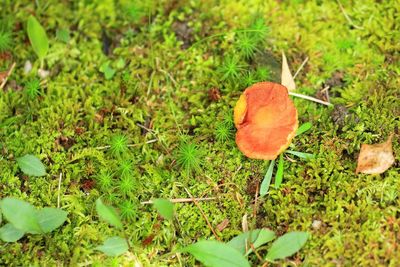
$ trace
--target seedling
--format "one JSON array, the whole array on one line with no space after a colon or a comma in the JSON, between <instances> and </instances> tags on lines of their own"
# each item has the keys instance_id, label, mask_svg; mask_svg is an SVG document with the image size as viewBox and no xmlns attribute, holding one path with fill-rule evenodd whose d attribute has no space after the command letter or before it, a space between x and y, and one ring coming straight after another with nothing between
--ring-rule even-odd
<instances>
[{"instance_id":1,"label":"seedling","mask_svg":"<svg viewBox=\"0 0 400 267\"><path fill-rule=\"evenodd\" d=\"M51 232L60 226L66 221L68 213L60 209L47 207L41 209L37 209L29 203L24 201L9 197L1 200L0 203L0 209L5 219L9 222L0 228L0 239L6 242L16 242L26 234L43 234Z\"/></svg>"},{"instance_id":2,"label":"seedling","mask_svg":"<svg viewBox=\"0 0 400 267\"><path fill-rule=\"evenodd\" d=\"M35 17L31 15L28 19L27 28L28 36L31 43L33 49L36 54L41 62L41 68L43 68L44 63L44 59L47 53L49 48L49 44L48 39L46 33L44 29L39 22Z\"/></svg>"},{"instance_id":3,"label":"seedling","mask_svg":"<svg viewBox=\"0 0 400 267\"><path fill-rule=\"evenodd\" d=\"M98 246L94 249L101 251L109 256L116 256L121 255L128 251L130 248L129 240L125 231L119 215L116 210L112 207L104 204L100 198L96 202L96 210L100 218L116 228L122 232L125 238L120 237L116 236L106 239L103 245Z\"/></svg>"},{"instance_id":4,"label":"seedling","mask_svg":"<svg viewBox=\"0 0 400 267\"><path fill-rule=\"evenodd\" d=\"M253 249L257 249L262 247L276 238L275 232L265 229L257 229L251 231L245 232L235 237L227 243L224 243L211 240L204 240L188 246L182 249L181 252L186 252L191 254L198 260L206 265L211 267L226 266L248 267L250 264L246 258L250 253L254 252ZM277 260L292 256L302 248L309 237L309 234L305 232L289 232L275 240L269 248L267 253L264 257L264 263L269 262L273 263Z\"/></svg>"}]
</instances>

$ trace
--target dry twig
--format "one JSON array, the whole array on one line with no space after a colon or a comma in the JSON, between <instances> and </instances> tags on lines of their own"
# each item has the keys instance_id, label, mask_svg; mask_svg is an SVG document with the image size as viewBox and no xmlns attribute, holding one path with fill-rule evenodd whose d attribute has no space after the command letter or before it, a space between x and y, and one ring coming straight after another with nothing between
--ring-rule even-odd
<instances>
[{"instance_id":1,"label":"dry twig","mask_svg":"<svg viewBox=\"0 0 400 267\"><path fill-rule=\"evenodd\" d=\"M312 101L318 103L328 106L332 106L334 105L328 102L324 101L323 101L319 99L305 95L292 92L289 92L289 95L301 98Z\"/></svg>"},{"instance_id":2,"label":"dry twig","mask_svg":"<svg viewBox=\"0 0 400 267\"><path fill-rule=\"evenodd\" d=\"M185 203L197 201L207 201L214 200L217 198L215 197L206 197L204 198L185 198L169 199L170 202L175 203ZM153 201L151 200L147 200L149 201L145 201L141 202L142 205L151 204L153 204Z\"/></svg>"},{"instance_id":3,"label":"dry twig","mask_svg":"<svg viewBox=\"0 0 400 267\"><path fill-rule=\"evenodd\" d=\"M220 241L221 241L219 237L213 228L209 221L207 217L196 200L193 197L187 188L184 188L187 193L191 198L196 206L200 211L204 219L205 219L208 226L217 240Z\"/></svg>"},{"instance_id":4,"label":"dry twig","mask_svg":"<svg viewBox=\"0 0 400 267\"><path fill-rule=\"evenodd\" d=\"M16 63L14 62L11 66L7 73L7 74L3 80L0 86L0 89L1 91L7 82L9 77L13 71L15 67Z\"/></svg>"}]
</instances>

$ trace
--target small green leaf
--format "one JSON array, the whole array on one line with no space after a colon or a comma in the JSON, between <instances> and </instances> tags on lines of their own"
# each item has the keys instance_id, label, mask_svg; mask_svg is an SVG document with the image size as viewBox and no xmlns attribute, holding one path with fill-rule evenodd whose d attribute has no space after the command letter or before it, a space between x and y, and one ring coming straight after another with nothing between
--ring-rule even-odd
<instances>
[{"instance_id":1,"label":"small green leaf","mask_svg":"<svg viewBox=\"0 0 400 267\"><path fill-rule=\"evenodd\" d=\"M182 252L187 252L193 255L197 260L201 262L205 265L211 267L219 267L223 266L236 267L250 267L249 263L246 259L239 251L232 247L224 243L219 242L210 240L209 241L205 240L206 241L200 241L194 244L188 246L182 249Z\"/></svg>"},{"instance_id":2,"label":"small green leaf","mask_svg":"<svg viewBox=\"0 0 400 267\"><path fill-rule=\"evenodd\" d=\"M284 163L283 154L284 153L280 154L279 159L278 166L275 178L275 188L279 188L280 184L281 185L283 177Z\"/></svg>"},{"instance_id":3,"label":"small green leaf","mask_svg":"<svg viewBox=\"0 0 400 267\"><path fill-rule=\"evenodd\" d=\"M114 208L109 206L105 205L99 197L96 202L96 209L98 214L100 218L104 220L110 224L122 230L123 226L119 216Z\"/></svg>"},{"instance_id":4,"label":"small green leaf","mask_svg":"<svg viewBox=\"0 0 400 267\"><path fill-rule=\"evenodd\" d=\"M268 169L264 177L264 179L261 184L260 189L260 196L263 196L267 194L268 192L272 177L273 169L275 164L275 160L272 160L269 165Z\"/></svg>"},{"instance_id":5,"label":"small green leaf","mask_svg":"<svg viewBox=\"0 0 400 267\"><path fill-rule=\"evenodd\" d=\"M31 43L33 49L41 61L42 60L43 60L46 55L48 51L49 47L48 39L45 31L41 25L34 16L30 15L28 19L27 28L28 36Z\"/></svg>"},{"instance_id":6,"label":"small green leaf","mask_svg":"<svg viewBox=\"0 0 400 267\"><path fill-rule=\"evenodd\" d=\"M256 248L260 247L265 244L273 240L276 236L274 232L270 230L266 229L261 229L261 230L257 238L253 244L254 248ZM250 250L246 253L246 256L252 252L252 249L248 249Z\"/></svg>"},{"instance_id":7,"label":"small green leaf","mask_svg":"<svg viewBox=\"0 0 400 267\"><path fill-rule=\"evenodd\" d=\"M7 221L13 225L17 229L25 232L35 234L42 233L42 229L41 229L36 215L37 211L32 205L24 201L12 198L4 198L1 202L1 207L3 214Z\"/></svg>"},{"instance_id":8,"label":"small green leaf","mask_svg":"<svg viewBox=\"0 0 400 267\"><path fill-rule=\"evenodd\" d=\"M240 234L229 241L227 244L241 252L243 255L247 255L251 253L252 249L250 248L249 243L253 244L254 248L257 248L274 239L275 238L275 234L274 232L267 229L257 229L249 231Z\"/></svg>"},{"instance_id":9,"label":"small green leaf","mask_svg":"<svg viewBox=\"0 0 400 267\"><path fill-rule=\"evenodd\" d=\"M17 162L23 173L32 176L42 176L46 175L46 172L45 167L41 161L36 157L32 155L29 154L22 157L16 159Z\"/></svg>"},{"instance_id":10,"label":"small green leaf","mask_svg":"<svg viewBox=\"0 0 400 267\"><path fill-rule=\"evenodd\" d=\"M248 243L254 243L257 239L261 229L254 229L256 230L252 230L245 232L244 232L231 239L227 244L232 247L241 252L244 256L249 249Z\"/></svg>"},{"instance_id":11,"label":"small green leaf","mask_svg":"<svg viewBox=\"0 0 400 267\"><path fill-rule=\"evenodd\" d=\"M290 150L286 150L285 153L288 153L296 156L300 158L308 160L311 159L315 158L315 155L310 153L306 153L295 151Z\"/></svg>"},{"instance_id":12,"label":"small green leaf","mask_svg":"<svg viewBox=\"0 0 400 267\"><path fill-rule=\"evenodd\" d=\"M56 33L56 38L61 41L65 43L68 43L70 39L70 33L68 29L58 29Z\"/></svg>"},{"instance_id":13,"label":"small green leaf","mask_svg":"<svg viewBox=\"0 0 400 267\"><path fill-rule=\"evenodd\" d=\"M283 259L287 257L291 256L297 252L303 247L307 240L310 235L306 232L290 232L280 237L273 243L271 247L268 251L266 258L269 261L273 261L277 259Z\"/></svg>"},{"instance_id":14,"label":"small green leaf","mask_svg":"<svg viewBox=\"0 0 400 267\"><path fill-rule=\"evenodd\" d=\"M51 208L47 207L42 209L37 212L37 216L39 224L44 233L47 233L52 231L60 226L66 221L67 217L67 212L57 208Z\"/></svg>"},{"instance_id":15,"label":"small green leaf","mask_svg":"<svg viewBox=\"0 0 400 267\"><path fill-rule=\"evenodd\" d=\"M105 62L107 63L103 63L100 68L100 72L102 72L107 80L111 79L115 74L117 72L111 67L109 62Z\"/></svg>"},{"instance_id":16,"label":"small green leaf","mask_svg":"<svg viewBox=\"0 0 400 267\"><path fill-rule=\"evenodd\" d=\"M311 130L312 124L309 122L307 122L303 124L297 129L296 134L296 136L300 135L305 132L309 130L310 128Z\"/></svg>"},{"instance_id":17,"label":"small green leaf","mask_svg":"<svg viewBox=\"0 0 400 267\"><path fill-rule=\"evenodd\" d=\"M0 239L4 241L5 242L13 242L17 241L24 236L24 231L19 230L14 227L11 223L7 223L7 224L0 228Z\"/></svg>"},{"instance_id":18,"label":"small green leaf","mask_svg":"<svg viewBox=\"0 0 400 267\"><path fill-rule=\"evenodd\" d=\"M173 219L174 209L173 210L173 205L169 200L163 199L156 199L154 200L153 201L154 207L156 208L160 215L166 219L171 220Z\"/></svg>"},{"instance_id":19,"label":"small green leaf","mask_svg":"<svg viewBox=\"0 0 400 267\"><path fill-rule=\"evenodd\" d=\"M125 60L122 58L120 58L116 63L116 68L119 69L123 69L125 65Z\"/></svg>"},{"instance_id":20,"label":"small green leaf","mask_svg":"<svg viewBox=\"0 0 400 267\"><path fill-rule=\"evenodd\" d=\"M118 256L126 252L129 248L127 242L124 238L118 237L111 237L106 240L103 245L98 246L94 249L101 251L107 255L108 256Z\"/></svg>"}]
</instances>

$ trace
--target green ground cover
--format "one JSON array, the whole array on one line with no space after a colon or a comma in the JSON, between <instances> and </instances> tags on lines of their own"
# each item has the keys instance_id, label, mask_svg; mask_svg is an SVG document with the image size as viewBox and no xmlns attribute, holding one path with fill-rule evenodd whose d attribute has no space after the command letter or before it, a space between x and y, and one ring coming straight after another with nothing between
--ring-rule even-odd
<instances>
[{"instance_id":1,"label":"green ground cover","mask_svg":"<svg viewBox=\"0 0 400 267\"><path fill-rule=\"evenodd\" d=\"M215 238L205 219L215 228L226 219L230 221L225 229L216 233L222 241L227 241L242 232L242 218L247 213L250 228L268 228L281 235L289 231L305 231L311 234L304 248L293 257L277 262L282 265L327 266L398 266L400 262L399 132L400 122L400 3L396 1L341 1L344 12L336 1L248 1L182 1L176 0L133 3L129 1L40 1L6 0L0 8L0 71L5 71L15 61L16 66L0 96L0 198L11 196L25 200L38 207L56 207L59 191L61 208L69 213L64 226L46 235L27 235L16 243L0 242L0 266L130 266L139 262L144 266L193 266L198 263L189 254L169 253L199 240ZM309 60L296 78L299 93L320 97L322 88L328 86L332 108L294 97L300 123L312 122L313 128L293 140L289 149L314 154L316 158L306 161L290 156L293 162L286 158L283 182L280 188L271 187L267 195L258 199L257 215L253 216L255 192L268 167L268 161L247 159L236 147L232 122L232 110L239 96L248 85L258 81L280 81L280 54L284 50L292 70L296 70L307 56ZM132 251L118 257L109 257L93 249L118 231L99 219L94 204L99 197L119 210L132 246ZM396 163L382 175L354 174L361 144L383 142L392 133ZM26 31L27 17L33 13L46 30L51 46L42 66L51 73L41 81L36 74L41 64L31 46ZM216 200L200 202L201 211L194 203L176 203L174 221L162 219L154 208L140 203L155 198L189 198L188 192L195 197L216 197ZM47 176L30 178L20 171L15 159L26 154L36 155L47 167ZM26 74L23 67L28 59L33 65L32 70ZM254 266L261 266L261 262L254 254L249 257ZM57 185L61 173L62 179L60 192Z\"/></svg>"}]
</instances>

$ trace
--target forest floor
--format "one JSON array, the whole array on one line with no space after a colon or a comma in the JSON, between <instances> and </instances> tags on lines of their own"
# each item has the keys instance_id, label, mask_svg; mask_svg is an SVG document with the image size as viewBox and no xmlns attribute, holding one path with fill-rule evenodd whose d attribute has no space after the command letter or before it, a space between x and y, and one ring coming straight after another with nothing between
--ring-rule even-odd
<instances>
[{"instance_id":1,"label":"forest floor","mask_svg":"<svg viewBox=\"0 0 400 267\"><path fill-rule=\"evenodd\" d=\"M397 1L348 0L336 1L254 1L149 1L134 5L124 1L40 1L6 0L0 9L1 27L12 30L12 46L1 53L0 71L6 71L15 61L16 65L0 95L0 198L11 196L28 201L37 207L56 206L59 193L61 208L69 213L65 225L46 235L27 235L15 243L0 243L0 266L132 266L132 260L146 266L195 266L195 259L188 254L168 253L199 240L216 238L211 229L224 242L242 232L242 221L246 213L249 228L268 228L281 235L289 231L307 231L311 236L302 250L292 257L278 262L283 265L326 266L400 266L400 260L400 141L400 53L400 6ZM312 129L293 139L290 149L315 155L314 159L304 160L285 154L283 182L279 188L271 187L267 195L259 198L254 209L255 196L268 167L269 161L247 159L236 147L234 128L231 124L234 105L245 88L256 81L280 81L281 51L285 51L292 73L308 58L307 62L296 77L297 92L331 102L333 106L326 106L299 98L292 98L298 110L299 123L312 122ZM94 204L99 197L119 210L132 246L132 252L109 258L94 248L117 231L98 217ZM383 143L392 134L396 163L381 175L355 174L361 144ZM51 46L42 66L50 73L32 93L40 64L30 44L26 31L26 20L33 13L46 30ZM140 202L158 198L175 199L192 197L216 197L216 199L197 203L176 203L174 221L162 219L152 206ZM15 159L26 154L36 155L47 167L47 176L29 178L18 169ZM115 153L111 147L117 138L125 138L130 148L122 153ZM192 167L185 165L182 149L192 148ZM255 267L262 264L255 254L249 258ZM245 48L249 35L256 47ZM261 39L254 40L253 29ZM27 60L33 64L32 69L26 67Z\"/></svg>"}]
</instances>

